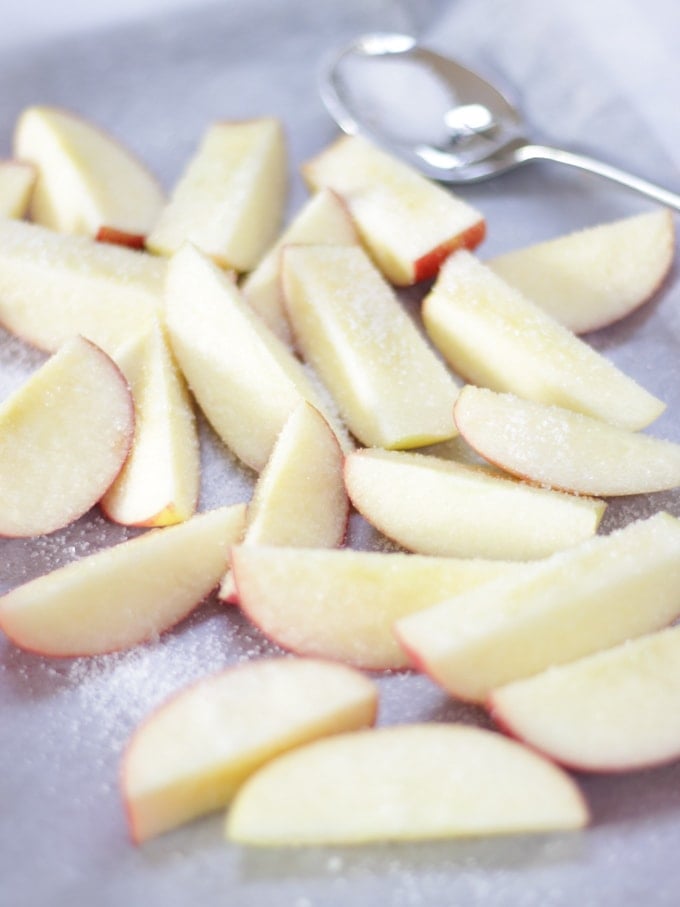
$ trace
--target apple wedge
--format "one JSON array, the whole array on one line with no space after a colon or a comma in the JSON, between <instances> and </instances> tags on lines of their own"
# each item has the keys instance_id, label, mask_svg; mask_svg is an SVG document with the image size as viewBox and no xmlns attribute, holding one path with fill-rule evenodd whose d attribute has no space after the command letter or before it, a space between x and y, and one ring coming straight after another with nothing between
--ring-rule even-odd
<instances>
[{"instance_id":1,"label":"apple wedge","mask_svg":"<svg viewBox=\"0 0 680 907\"><path fill-rule=\"evenodd\" d=\"M631 641L494 690L487 703L495 720L511 733L554 760L582 770L600 772L623 772L649 767L680 758L680 627L676 626Z\"/></svg>"},{"instance_id":2,"label":"apple wedge","mask_svg":"<svg viewBox=\"0 0 680 907\"><path fill-rule=\"evenodd\" d=\"M501 394L482 388L468 386L462 389L454 408L455 421L463 437L480 455L510 473L538 484L581 494L600 496L632 495L658 491L680 486L680 445L612 426L597 419L559 407L524 400L511 394Z\"/></svg>"},{"instance_id":3,"label":"apple wedge","mask_svg":"<svg viewBox=\"0 0 680 907\"><path fill-rule=\"evenodd\" d=\"M238 504L197 515L178 525L152 530L142 535L74 562L16 588L0 598L0 627L17 646L43 655L68 657L113 652L153 639L186 617L216 586L227 565L229 548L240 540L245 523L245 505Z\"/></svg>"},{"instance_id":4,"label":"apple wedge","mask_svg":"<svg viewBox=\"0 0 680 907\"><path fill-rule=\"evenodd\" d=\"M497 733L465 725L431 723L395 726L343 734L311 743L276 758L251 776L239 791L228 814L226 833L229 840L242 844L272 846L360 844L370 842L431 839L578 829L589 823L589 813L582 795L572 778L548 760Z\"/></svg>"},{"instance_id":5,"label":"apple wedge","mask_svg":"<svg viewBox=\"0 0 680 907\"><path fill-rule=\"evenodd\" d=\"M485 237L485 221L480 213L448 191L430 181L409 166L357 136L341 138L303 166L302 171L305 180L312 189L328 188L338 193L346 202L365 246L387 279L398 285L410 285L434 276L445 258L456 248L475 248Z\"/></svg>"},{"instance_id":6,"label":"apple wedge","mask_svg":"<svg viewBox=\"0 0 680 907\"><path fill-rule=\"evenodd\" d=\"M541 558L591 537L596 531L605 509L605 503L532 486L494 475L485 469L415 453L366 449L350 454L345 461L345 483L352 504L375 528L407 549L424 554L453 557L476 557L518 560Z\"/></svg>"},{"instance_id":7,"label":"apple wedge","mask_svg":"<svg viewBox=\"0 0 680 907\"><path fill-rule=\"evenodd\" d=\"M604 537L597 537L571 549L557 553L542 562L526 565L523 571L496 580L396 622L397 637L416 664L455 697L482 702L493 689L667 626L680 615L680 521L666 513L660 513Z\"/></svg>"},{"instance_id":8,"label":"apple wedge","mask_svg":"<svg viewBox=\"0 0 680 907\"><path fill-rule=\"evenodd\" d=\"M199 491L200 469L198 440L192 405L184 381L175 364L160 327L156 326L151 331L129 344L115 358L129 383L135 404L135 433L131 452L121 472L100 502L102 510L109 519L125 525L146 526L165 526L186 520L195 513Z\"/></svg>"},{"instance_id":9,"label":"apple wedge","mask_svg":"<svg viewBox=\"0 0 680 907\"><path fill-rule=\"evenodd\" d=\"M262 259L256 268L246 277L241 286L242 291L252 307L277 336L289 346L294 343L285 310L280 282L280 266L281 250L285 245L310 243L319 244L350 245L358 242L358 236L346 206L336 194L328 190L321 190L304 205L290 225Z\"/></svg>"},{"instance_id":10,"label":"apple wedge","mask_svg":"<svg viewBox=\"0 0 680 907\"><path fill-rule=\"evenodd\" d=\"M674 254L674 225L671 211L661 209L582 230L493 258L486 263L494 272L575 333L581 333L602 328L626 316L645 302L659 289L671 266Z\"/></svg>"},{"instance_id":11,"label":"apple wedge","mask_svg":"<svg viewBox=\"0 0 680 907\"><path fill-rule=\"evenodd\" d=\"M197 151L174 190L172 196L147 240L147 249L161 255L171 255L188 240L222 266L248 272L254 267L276 237L282 217L286 190L286 154L282 128L279 122L271 117L247 121L216 123L208 129Z\"/></svg>"},{"instance_id":12,"label":"apple wedge","mask_svg":"<svg viewBox=\"0 0 680 907\"><path fill-rule=\"evenodd\" d=\"M164 197L159 184L143 163L110 136L84 119L66 110L47 106L34 106L26 109L18 119L14 137L14 153L19 158L33 163L39 172L31 203L31 217L35 222L62 232L84 234L95 238L101 232L127 245L139 246L155 222L164 203Z\"/></svg>"},{"instance_id":13,"label":"apple wedge","mask_svg":"<svg viewBox=\"0 0 680 907\"><path fill-rule=\"evenodd\" d=\"M135 732L126 750L122 765L122 788L131 835L138 843L226 805L246 778L268 760L292 748L324 736L366 727L374 723L377 706L377 687L353 669L311 659L269 658L245 663L205 679L178 694L150 716Z\"/></svg>"},{"instance_id":14,"label":"apple wedge","mask_svg":"<svg viewBox=\"0 0 680 907\"><path fill-rule=\"evenodd\" d=\"M237 585L240 608L277 645L301 654L334 659L368 670L402 669L410 663L394 637L393 626L396 620L502 575L523 569L523 565L513 562L453 559L396 553L275 547L263 545L243 544L232 549L231 562Z\"/></svg>"},{"instance_id":15,"label":"apple wedge","mask_svg":"<svg viewBox=\"0 0 680 907\"><path fill-rule=\"evenodd\" d=\"M312 405L303 400L291 414L276 442L269 460L258 479L248 509L243 544L253 544L329 548L341 545L345 535L349 513L349 503L343 480L344 456L334 433L324 418ZM233 602L238 599L231 570L221 583L220 598Z\"/></svg>"},{"instance_id":16,"label":"apple wedge","mask_svg":"<svg viewBox=\"0 0 680 907\"><path fill-rule=\"evenodd\" d=\"M129 389L121 372L106 354L88 341L77 337L67 343L0 406L0 535L22 537L46 534L69 524L91 508L107 490L123 466L132 442L134 431L134 409Z\"/></svg>"},{"instance_id":17,"label":"apple wedge","mask_svg":"<svg viewBox=\"0 0 680 907\"><path fill-rule=\"evenodd\" d=\"M280 432L289 415L302 400L310 402L328 418L337 434L342 435L342 430L328 413L303 366L251 309L234 283L212 261L188 243L170 260L166 285L166 321L172 348L191 390L209 421L228 447L247 465L258 471L265 466Z\"/></svg>"},{"instance_id":18,"label":"apple wedge","mask_svg":"<svg viewBox=\"0 0 680 907\"><path fill-rule=\"evenodd\" d=\"M359 246L300 245L287 247L283 252L282 275L286 308L298 346L306 360L311 363L331 392L348 427L364 444L390 448L413 447L446 439L456 434L451 412L458 390L458 385L424 340L388 285Z\"/></svg>"},{"instance_id":19,"label":"apple wedge","mask_svg":"<svg viewBox=\"0 0 680 907\"><path fill-rule=\"evenodd\" d=\"M422 315L427 333L452 367L472 383L540 402L559 405L631 430L643 428L659 416L665 407L662 403L467 252L463 250L452 255L442 267L437 281L423 303Z\"/></svg>"},{"instance_id":20,"label":"apple wedge","mask_svg":"<svg viewBox=\"0 0 680 907\"><path fill-rule=\"evenodd\" d=\"M0 217L11 218L23 218L27 213L36 178L36 168L28 162L13 160L0 160Z\"/></svg>"},{"instance_id":21,"label":"apple wedge","mask_svg":"<svg viewBox=\"0 0 680 907\"><path fill-rule=\"evenodd\" d=\"M115 355L119 347L153 325L161 307L165 262L148 255L117 246L100 243L85 237L60 234L40 226L13 220L0 220L0 325L37 347L53 352L76 333L87 337L111 355Z\"/></svg>"}]
</instances>

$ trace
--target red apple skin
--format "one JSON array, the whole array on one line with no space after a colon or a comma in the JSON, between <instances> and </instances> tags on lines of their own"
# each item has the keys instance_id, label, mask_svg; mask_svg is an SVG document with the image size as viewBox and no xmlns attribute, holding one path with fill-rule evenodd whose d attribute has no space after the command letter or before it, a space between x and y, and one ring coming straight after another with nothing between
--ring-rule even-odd
<instances>
[{"instance_id":1,"label":"red apple skin","mask_svg":"<svg viewBox=\"0 0 680 907\"><path fill-rule=\"evenodd\" d=\"M136 250L144 250L146 237L142 234L134 234L123 231L113 227L105 226L101 226L98 231L95 237L96 241L120 245Z\"/></svg>"},{"instance_id":2,"label":"red apple skin","mask_svg":"<svg viewBox=\"0 0 680 907\"><path fill-rule=\"evenodd\" d=\"M663 766L677 761L680 757L680 740L676 751L655 759L648 759L638 763L630 762L623 764L611 763L607 765L599 764L595 766L562 758L559 754L545 750L531 741L526 739L519 733L512 726L495 707L493 692L483 705L498 728L504 733L540 755L570 770L596 775L613 774L619 775Z\"/></svg>"},{"instance_id":3,"label":"red apple skin","mask_svg":"<svg viewBox=\"0 0 680 907\"><path fill-rule=\"evenodd\" d=\"M237 670L241 666L237 663L223 670L201 678L175 692L148 715L136 728L125 747L119 770L119 789L124 792L124 780L126 773L130 750L137 734L153 719L158 711L168 706L181 696L213 677L228 673ZM138 845L144 843L135 826L134 818L131 807L124 795L122 797L127 826L132 843ZM370 721L368 726L373 727L377 721L378 703L378 697L376 696ZM331 661L329 659L316 659L321 660Z\"/></svg>"},{"instance_id":4,"label":"red apple skin","mask_svg":"<svg viewBox=\"0 0 680 907\"><path fill-rule=\"evenodd\" d=\"M473 250L483 241L486 235L486 224L485 220L480 220L462 233L445 242L414 262L414 274L412 283L417 283L435 277L444 260L455 251L462 248Z\"/></svg>"}]
</instances>

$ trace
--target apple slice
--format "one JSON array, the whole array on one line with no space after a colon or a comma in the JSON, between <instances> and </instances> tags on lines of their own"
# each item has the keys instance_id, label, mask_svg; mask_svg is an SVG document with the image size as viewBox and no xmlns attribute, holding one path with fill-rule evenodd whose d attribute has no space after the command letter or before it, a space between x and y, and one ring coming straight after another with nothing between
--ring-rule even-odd
<instances>
[{"instance_id":1,"label":"apple slice","mask_svg":"<svg viewBox=\"0 0 680 907\"><path fill-rule=\"evenodd\" d=\"M306 203L289 226L256 267L245 279L241 288L248 302L277 336L290 346L294 343L285 310L280 282L280 260L282 248L286 245L303 243L349 245L358 242L358 235L345 205L336 194L328 190L321 190Z\"/></svg>"},{"instance_id":2,"label":"apple slice","mask_svg":"<svg viewBox=\"0 0 680 907\"><path fill-rule=\"evenodd\" d=\"M188 244L174 255L169 265L166 286L166 320L173 351L193 393L210 423L223 440L244 463L259 471L267 462L277 437L290 413L303 399L308 401L328 417L337 435L343 432L328 413L302 365L251 309L233 282L200 251Z\"/></svg>"},{"instance_id":3,"label":"apple slice","mask_svg":"<svg viewBox=\"0 0 680 907\"><path fill-rule=\"evenodd\" d=\"M312 189L328 188L337 192L346 202L363 242L380 269L391 282L398 285L410 285L434 276L443 261L452 250L462 247L473 248L483 240L485 233L485 221L480 213L445 189L428 180L408 165L377 148L363 138L344 136L302 167L303 176Z\"/></svg>"},{"instance_id":4,"label":"apple slice","mask_svg":"<svg viewBox=\"0 0 680 907\"><path fill-rule=\"evenodd\" d=\"M270 458L259 477L249 506L243 543L326 548L341 545L345 535L349 512L349 503L343 481L344 456L332 429L318 411L304 400L291 413L276 442ZM238 600L231 570L223 580L219 596L224 600L234 602Z\"/></svg>"},{"instance_id":5,"label":"apple slice","mask_svg":"<svg viewBox=\"0 0 680 907\"><path fill-rule=\"evenodd\" d=\"M102 550L18 587L0 598L0 626L17 646L40 654L54 656L92 655L120 650L153 639L186 617L217 584L227 565L229 548L241 538L245 519L245 505L239 504L200 514L181 524L151 531L113 547Z\"/></svg>"},{"instance_id":6,"label":"apple slice","mask_svg":"<svg viewBox=\"0 0 680 907\"><path fill-rule=\"evenodd\" d=\"M498 275L575 333L595 330L621 319L648 300L659 288L671 266L674 253L674 224L670 210L661 209L582 230L493 258L486 264Z\"/></svg>"},{"instance_id":7,"label":"apple slice","mask_svg":"<svg viewBox=\"0 0 680 907\"><path fill-rule=\"evenodd\" d=\"M512 562L454 559L395 553L274 547L249 544L232 548L231 561L238 588L239 604L248 617L275 643L300 654L331 658L362 668L374 670L397 669L409 666L408 659L394 637L393 625L396 620L507 573L523 569L523 565Z\"/></svg>"},{"instance_id":8,"label":"apple slice","mask_svg":"<svg viewBox=\"0 0 680 907\"><path fill-rule=\"evenodd\" d=\"M540 402L559 405L631 430L641 429L658 417L665 407L662 403L467 252L461 251L451 256L442 268L437 282L423 303L423 319L429 336L453 368L472 383Z\"/></svg>"},{"instance_id":9,"label":"apple slice","mask_svg":"<svg viewBox=\"0 0 680 907\"><path fill-rule=\"evenodd\" d=\"M270 117L248 121L217 123L210 127L147 240L147 249L162 255L172 255L186 241L191 242L221 265L239 271L247 271L253 268L277 235L282 216L286 190L286 154L282 129L278 121Z\"/></svg>"},{"instance_id":10,"label":"apple slice","mask_svg":"<svg viewBox=\"0 0 680 907\"><path fill-rule=\"evenodd\" d=\"M134 431L134 409L129 389L121 372L106 354L88 341L77 337L67 343L0 407L0 535L17 537L42 535L67 525L87 511L98 501L120 472L131 445Z\"/></svg>"},{"instance_id":11,"label":"apple slice","mask_svg":"<svg viewBox=\"0 0 680 907\"><path fill-rule=\"evenodd\" d=\"M311 743L276 758L253 775L238 792L227 819L227 838L241 844L274 846L340 844L460 837L579 829L588 823L589 813L582 795L572 779L548 760L497 733L465 725L431 723L397 726L343 734Z\"/></svg>"},{"instance_id":12,"label":"apple slice","mask_svg":"<svg viewBox=\"0 0 680 907\"><path fill-rule=\"evenodd\" d=\"M286 306L297 343L304 357L313 365L329 388L349 428L364 444L391 448L419 446L452 437L456 432L451 412L459 387L417 330L392 291L360 247L354 246L288 246L283 253L282 274Z\"/></svg>"},{"instance_id":13,"label":"apple slice","mask_svg":"<svg viewBox=\"0 0 680 907\"><path fill-rule=\"evenodd\" d=\"M156 327L124 348L116 359L130 385L135 403L135 435L131 452L120 474L101 501L102 510L109 519L126 525L147 526L165 526L186 520L195 512L199 490L200 469L198 441L192 405L182 377L177 369L160 328Z\"/></svg>"},{"instance_id":14,"label":"apple slice","mask_svg":"<svg viewBox=\"0 0 680 907\"><path fill-rule=\"evenodd\" d=\"M396 622L398 639L415 662L455 697L482 702L495 688L666 626L680 615L680 521L664 512L637 522L606 537L597 537L536 564L526 565L523 571L498 579Z\"/></svg>"},{"instance_id":15,"label":"apple slice","mask_svg":"<svg viewBox=\"0 0 680 907\"><path fill-rule=\"evenodd\" d=\"M17 122L14 138L14 150L17 157L35 164L39 174L31 204L31 216L34 221L58 231L85 234L95 238L102 230L110 238L117 235L119 241L129 245L140 245L156 220L164 202L163 193L156 179L140 161L111 137L84 119L66 110L47 106L34 106L26 109Z\"/></svg>"},{"instance_id":16,"label":"apple slice","mask_svg":"<svg viewBox=\"0 0 680 907\"><path fill-rule=\"evenodd\" d=\"M506 478L501 478L484 469L420 454L368 449L354 452L345 459L345 483L351 502L368 522L404 547L423 554L456 557L478 557L520 560L540 558L591 537L596 531L605 509L605 503L531 486Z\"/></svg>"},{"instance_id":17,"label":"apple slice","mask_svg":"<svg viewBox=\"0 0 680 907\"><path fill-rule=\"evenodd\" d=\"M160 309L165 263L151 256L120 247L96 242L88 238L57 233L43 227L14 220L0 220L0 324L30 343L46 351L54 351L75 334L82 334L113 356L124 343L153 326Z\"/></svg>"},{"instance_id":18,"label":"apple slice","mask_svg":"<svg viewBox=\"0 0 680 907\"><path fill-rule=\"evenodd\" d=\"M126 750L122 767L122 789L133 839L138 843L226 805L246 778L268 760L292 748L324 736L367 727L373 723L377 707L377 687L359 673L345 667L311 659L269 658L245 663L200 681L177 695L150 716L135 732Z\"/></svg>"},{"instance_id":19,"label":"apple slice","mask_svg":"<svg viewBox=\"0 0 680 907\"><path fill-rule=\"evenodd\" d=\"M468 385L461 392L454 408L454 415L458 429L469 444L482 456L510 473L543 485L582 494L609 496L647 493L680 486L680 445L615 427L596 419L558 407L524 400L511 394L501 394Z\"/></svg>"},{"instance_id":20,"label":"apple slice","mask_svg":"<svg viewBox=\"0 0 680 907\"><path fill-rule=\"evenodd\" d=\"M676 626L623 644L494 690L488 700L493 717L508 730L551 758L586 771L631 771L671 761L680 758L680 627Z\"/></svg>"},{"instance_id":21,"label":"apple slice","mask_svg":"<svg viewBox=\"0 0 680 907\"><path fill-rule=\"evenodd\" d=\"M13 160L0 160L0 217L13 218L23 218L27 212L36 179L36 168L28 162Z\"/></svg>"}]
</instances>

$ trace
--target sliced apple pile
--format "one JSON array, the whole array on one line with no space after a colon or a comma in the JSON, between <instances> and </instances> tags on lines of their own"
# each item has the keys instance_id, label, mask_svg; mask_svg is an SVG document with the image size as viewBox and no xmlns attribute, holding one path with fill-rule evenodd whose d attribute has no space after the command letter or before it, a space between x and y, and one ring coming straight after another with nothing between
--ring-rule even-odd
<instances>
[{"instance_id":1,"label":"sliced apple pile","mask_svg":"<svg viewBox=\"0 0 680 907\"><path fill-rule=\"evenodd\" d=\"M276 442L270 458L258 479L249 505L243 544L287 545L331 548L341 545L345 535L349 513L349 503L343 481L343 467L344 457L336 437L327 422L315 408L303 400L289 416ZM231 571L223 579L219 595L223 600L235 602L238 598Z\"/></svg>"},{"instance_id":2,"label":"sliced apple pile","mask_svg":"<svg viewBox=\"0 0 680 907\"><path fill-rule=\"evenodd\" d=\"M17 122L14 138L14 151L17 158L31 162L37 168L38 177L31 201L31 217L35 222L62 232L83 234L115 241L125 245L141 248L145 237L157 219L165 199L158 182L141 162L111 137L84 119L65 110L47 106L34 106L26 109Z\"/></svg>"},{"instance_id":3,"label":"sliced apple pile","mask_svg":"<svg viewBox=\"0 0 680 907\"><path fill-rule=\"evenodd\" d=\"M310 198L279 238L260 261L256 268L248 274L241 286L243 293L252 307L279 338L289 345L294 344L283 300L280 276L280 262L282 249L287 245L308 243L315 244L347 245L358 243L358 235L346 206L333 191L322 189Z\"/></svg>"},{"instance_id":4,"label":"sliced apple pile","mask_svg":"<svg viewBox=\"0 0 680 907\"><path fill-rule=\"evenodd\" d=\"M121 372L103 351L82 338L75 338L66 344L0 407L0 536L33 536L49 533L72 522L92 507L105 493L120 471L128 454L134 433L134 408L129 389Z\"/></svg>"},{"instance_id":5,"label":"sliced apple pile","mask_svg":"<svg viewBox=\"0 0 680 907\"><path fill-rule=\"evenodd\" d=\"M476 259L464 249L447 259L433 288L423 303L422 315L427 333L454 369L472 383L540 402L559 405L631 430L643 428L659 416L665 407L662 403Z\"/></svg>"},{"instance_id":6,"label":"sliced apple pile","mask_svg":"<svg viewBox=\"0 0 680 907\"><path fill-rule=\"evenodd\" d=\"M345 483L351 502L368 522L407 549L424 554L458 557L478 557L520 560L540 558L591 537L596 531L605 509L605 502L572 496L499 477L484 469L416 453L367 449L350 454L345 461Z\"/></svg>"},{"instance_id":7,"label":"sliced apple pile","mask_svg":"<svg viewBox=\"0 0 680 907\"><path fill-rule=\"evenodd\" d=\"M505 728L551 758L580 770L619 772L648 767L680 758L680 627L676 626L634 640L494 690L487 701L493 717Z\"/></svg>"},{"instance_id":8,"label":"sliced apple pile","mask_svg":"<svg viewBox=\"0 0 680 907\"><path fill-rule=\"evenodd\" d=\"M26 162L14 160L0 160L0 217L11 218L22 218L27 214L36 178L36 170L34 166Z\"/></svg>"},{"instance_id":9,"label":"sliced apple pile","mask_svg":"<svg viewBox=\"0 0 680 907\"><path fill-rule=\"evenodd\" d=\"M349 428L364 444L392 448L414 447L452 437L457 432L450 412L459 387L425 342L389 287L363 251L357 246L306 245L286 248L283 256L282 275L286 306L297 343L304 356L315 368L331 391Z\"/></svg>"},{"instance_id":10,"label":"sliced apple pile","mask_svg":"<svg viewBox=\"0 0 680 907\"><path fill-rule=\"evenodd\" d=\"M270 117L248 121L217 123L210 127L148 238L146 245L150 251L163 255L172 255L188 240L221 265L239 271L248 271L254 267L274 239L283 214L286 186L286 155L282 129L278 121Z\"/></svg>"},{"instance_id":11,"label":"sliced apple pile","mask_svg":"<svg viewBox=\"0 0 680 907\"><path fill-rule=\"evenodd\" d=\"M327 411L303 366L258 317L243 298L235 284L212 261L191 245L186 245L170 260L166 285L166 321L173 351L193 393L210 423L227 445L244 463L258 471L266 464L278 435L291 412L303 400L307 400L326 415Z\"/></svg>"},{"instance_id":12,"label":"sliced apple pile","mask_svg":"<svg viewBox=\"0 0 680 907\"><path fill-rule=\"evenodd\" d=\"M13 220L0 220L0 324L26 341L52 353L76 333L91 340L111 355L141 332L152 327L160 310L165 272L165 262L122 247L97 242L86 237L61 234L40 226Z\"/></svg>"},{"instance_id":13,"label":"sliced apple pile","mask_svg":"<svg viewBox=\"0 0 680 907\"><path fill-rule=\"evenodd\" d=\"M182 377L177 369L160 327L156 327L121 350L116 359L130 385L135 403L135 433L131 452L120 473L101 501L102 510L109 519L126 525L145 526L165 526L188 519L195 512L199 490L199 448L192 405Z\"/></svg>"},{"instance_id":14,"label":"sliced apple pile","mask_svg":"<svg viewBox=\"0 0 680 907\"><path fill-rule=\"evenodd\" d=\"M338 193L347 204L363 242L388 280L397 285L409 285L433 277L446 257L455 249L463 247L472 249L484 239L485 221L480 213L445 189L428 180L411 167L377 148L362 138L354 136L341 138L303 166L303 175L311 189L329 188Z\"/></svg>"},{"instance_id":15,"label":"sliced apple pile","mask_svg":"<svg viewBox=\"0 0 680 907\"><path fill-rule=\"evenodd\" d=\"M409 660L395 638L393 628L395 621L497 577L523 569L523 564L475 559L469 560L404 554L343 550L321 550L248 544L236 546L232 551L231 561L237 585L239 605L249 618L275 643L299 654L330 658L373 671L409 667Z\"/></svg>"},{"instance_id":16,"label":"sliced apple pile","mask_svg":"<svg viewBox=\"0 0 680 907\"><path fill-rule=\"evenodd\" d=\"M324 736L367 727L373 723L377 707L377 687L360 674L344 666L308 659L274 658L250 662L205 679L181 692L150 716L135 732L123 757L122 790L133 840L140 842L226 805L246 778L268 760L292 748Z\"/></svg>"},{"instance_id":17,"label":"sliced apple pile","mask_svg":"<svg viewBox=\"0 0 680 907\"><path fill-rule=\"evenodd\" d=\"M493 258L486 263L494 272L575 333L581 333L601 328L621 319L647 301L659 288L671 268L674 252L674 225L671 212L665 208L576 232Z\"/></svg>"},{"instance_id":18,"label":"sliced apple pile","mask_svg":"<svg viewBox=\"0 0 680 907\"><path fill-rule=\"evenodd\" d=\"M390 727L344 734L311 743L276 758L254 774L238 792L227 819L227 837L234 842L253 845L284 846L307 844L355 844L376 841L413 840L578 829L589 823L588 809L574 781L549 761L494 732L466 726L431 723Z\"/></svg>"},{"instance_id":19,"label":"sliced apple pile","mask_svg":"<svg viewBox=\"0 0 680 907\"><path fill-rule=\"evenodd\" d=\"M547 486L577 493L601 496L631 495L658 491L680 486L680 445L613 426L594 418L559 407L524 400L511 394L499 394L487 389L468 386L461 391L454 408L456 425L467 442L482 456L511 474Z\"/></svg>"},{"instance_id":20,"label":"sliced apple pile","mask_svg":"<svg viewBox=\"0 0 680 907\"><path fill-rule=\"evenodd\" d=\"M482 702L495 688L664 627L680 616L680 521L664 512L603 537L598 537L495 580L396 622L397 637L413 660L437 682L458 698Z\"/></svg>"},{"instance_id":21,"label":"sliced apple pile","mask_svg":"<svg viewBox=\"0 0 680 907\"><path fill-rule=\"evenodd\" d=\"M69 564L18 587L0 598L0 627L17 646L40 654L55 656L91 655L120 650L151 640L186 617L214 588L226 569L229 547L240 540L244 527L245 505L234 505L195 516L182 524L152 531Z\"/></svg>"}]
</instances>

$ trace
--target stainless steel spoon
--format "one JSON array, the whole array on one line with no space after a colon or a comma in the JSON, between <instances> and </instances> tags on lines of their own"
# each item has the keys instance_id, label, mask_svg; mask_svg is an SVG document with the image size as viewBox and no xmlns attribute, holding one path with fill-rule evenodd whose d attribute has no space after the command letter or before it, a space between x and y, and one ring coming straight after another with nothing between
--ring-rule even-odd
<instances>
[{"instance_id":1,"label":"stainless steel spoon","mask_svg":"<svg viewBox=\"0 0 680 907\"><path fill-rule=\"evenodd\" d=\"M323 102L342 130L349 134L362 134L392 148L434 179L455 184L484 180L534 160L546 160L571 166L605 177L680 211L680 195L588 156L532 142L527 137L518 111L499 90L475 73L452 60L420 46L412 36L394 33L376 33L360 37L331 56L323 66L320 79L320 91ZM401 113L401 101L408 85L410 94L414 77L419 79L417 102L409 111L409 120L417 120L410 132ZM383 60L386 66L374 70L372 81L366 77L368 63L374 63ZM391 116L386 116L385 94L390 95ZM413 128L420 129L419 136L413 134Z\"/></svg>"}]
</instances>

